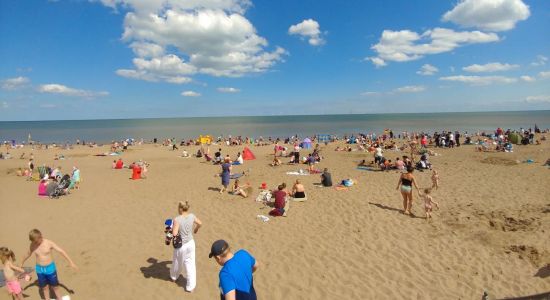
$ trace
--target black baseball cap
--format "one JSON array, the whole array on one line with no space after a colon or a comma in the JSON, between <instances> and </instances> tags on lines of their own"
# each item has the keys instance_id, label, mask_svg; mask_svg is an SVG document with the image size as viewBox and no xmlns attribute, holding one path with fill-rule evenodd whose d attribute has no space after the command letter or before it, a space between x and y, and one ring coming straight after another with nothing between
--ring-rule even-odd
<instances>
[{"instance_id":1,"label":"black baseball cap","mask_svg":"<svg viewBox=\"0 0 550 300\"><path fill-rule=\"evenodd\" d=\"M218 256L224 253L229 247L228 243L224 240L218 240L214 242L211 247L211 251L209 255L209 258L212 258L214 256Z\"/></svg>"}]
</instances>

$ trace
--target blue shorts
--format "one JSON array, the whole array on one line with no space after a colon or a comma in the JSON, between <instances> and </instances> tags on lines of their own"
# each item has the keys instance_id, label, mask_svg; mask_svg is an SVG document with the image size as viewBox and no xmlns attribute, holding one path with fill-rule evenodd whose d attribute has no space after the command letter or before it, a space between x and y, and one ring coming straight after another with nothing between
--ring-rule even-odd
<instances>
[{"instance_id":1,"label":"blue shorts","mask_svg":"<svg viewBox=\"0 0 550 300\"><path fill-rule=\"evenodd\" d=\"M36 271L38 282L39 287L42 288L48 285L51 286L58 286L59 284L56 269L55 263L53 261L52 263L46 266L44 266L36 265L35 269Z\"/></svg>"}]
</instances>

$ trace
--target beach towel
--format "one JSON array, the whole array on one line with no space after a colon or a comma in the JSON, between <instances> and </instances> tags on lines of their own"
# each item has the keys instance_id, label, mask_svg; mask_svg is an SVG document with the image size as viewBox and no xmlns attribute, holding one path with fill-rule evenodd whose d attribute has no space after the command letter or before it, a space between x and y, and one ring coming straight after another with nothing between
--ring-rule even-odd
<instances>
[{"instance_id":1,"label":"beach towel","mask_svg":"<svg viewBox=\"0 0 550 300\"><path fill-rule=\"evenodd\" d=\"M243 176L245 174L243 173L235 173L237 174L232 174L230 175L230 179L237 179Z\"/></svg>"},{"instance_id":2,"label":"beach towel","mask_svg":"<svg viewBox=\"0 0 550 300\"><path fill-rule=\"evenodd\" d=\"M294 202L303 202L307 201L307 196L303 198L298 198L290 197L289 199Z\"/></svg>"},{"instance_id":3,"label":"beach towel","mask_svg":"<svg viewBox=\"0 0 550 300\"><path fill-rule=\"evenodd\" d=\"M296 175L301 176L310 175L309 173L301 169L297 171L291 171L285 173L288 175Z\"/></svg>"},{"instance_id":4,"label":"beach towel","mask_svg":"<svg viewBox=\"0 0 550 300\"><path fill-rule=\"evenodd\" d=\"M256 200L256 202L270 202L272 197L271 192L269 191L261 191L257 197Z\"/></svg>"},{"instance_id":5,"label":"beach towel","mask_svg":"<svg viewBox=\"0 0 550 300\"><path fill-rule=\"evenodd\" d=\"M377 170L372 167L360 166L359 166L355 169L363 171L375 171Z\"/></svg>"},{"instance_id":6,"label":"beach towel","mask_svg":"<svg viewBox=\"0 0 550 300\"><path fill-rule=\"evenodd\" d=\"M268 222L270 220L269 217L268 217L264 215L257 215L257 218L264 222Z\"/></svg>"}]
</instances>

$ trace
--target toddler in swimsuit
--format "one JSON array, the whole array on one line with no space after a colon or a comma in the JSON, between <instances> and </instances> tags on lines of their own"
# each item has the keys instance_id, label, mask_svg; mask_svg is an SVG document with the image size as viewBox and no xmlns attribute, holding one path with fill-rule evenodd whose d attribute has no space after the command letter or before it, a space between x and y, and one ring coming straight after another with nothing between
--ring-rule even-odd
<instances>
[{"instance_id":1,"label":"toddler in swimsuit","mask_svg":"<svg viewBox=\"0 0 550 300\"><path fill-rule=\"evenodd\" d=\"M6 286L9 294L15 299L21 300L23 299L21 286L19 282L19 276L16 275L16 271L17 272L24 276L27 281L31 280L29 274L25 274L25 270L19 267L14 264L15 260L15 256L13 252L7 248L3 247L0 250L0 260L2 261L3 267L4 276L6 281Z\"/></svg>"},{"instance_id":2,"label":"toddler in swimsuit","mask_svg":"<svg viewBox=\"0 0 550 300\"><path fill-rule=\"evenodd\" d=\"M437 171L435 170L433 170L432 173L432 178L431 176L432 182L432 188L438 189L439 180L439 176Z\"/></svg>"},{"instance_id":3,"label":"toddler in swimsuit","mask_svg":"<svg viewBox=\"0 0 550 300\"><path fill-rule=\"evenodd\" d=\"M437 202L435 202L430 194L431 193L431 189L427 188L425 189L424 190L424 194L422 195L423 201L424 199L424 204L426 216L426 220L431 219L431 214L433 206L435 206L438 210L439 208L439 206Z\"/></svg>"}]
</instances>

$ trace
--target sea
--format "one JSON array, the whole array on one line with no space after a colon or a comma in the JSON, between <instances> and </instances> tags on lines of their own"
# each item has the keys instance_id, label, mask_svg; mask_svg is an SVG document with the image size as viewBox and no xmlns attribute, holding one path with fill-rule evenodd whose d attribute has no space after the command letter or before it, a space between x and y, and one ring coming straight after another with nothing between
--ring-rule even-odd
<instances>
[{"instance_id":1,"label":"sea","mask_svg":"<svg viewBox=\"0 0 550 300\"><path fill-rule=\"evenodd\" d=\"M532 128L536 125L541 129L550 128L550 110L541 110L537 111L475 112L435 113L364 114L326 115L258 116L228 117L155 118L139 119L62 120L56 121L0 121L0 141L26 142L30 137L34 142L50 143L55 142L60 143L73 142L77 139L84 141L107 142L129 138L149 140L156 138L196 139L199 135L224 136L245 136L253 138L264 137L287 137L295 135L302 137L320 134L343 135L362 133L380 133L387 129L392 129L396 134L404 131L433 133L434 131L451 130L472 132L486 131L491 132L498 128L509 129Z\"/></svg>"}]
</instances>

